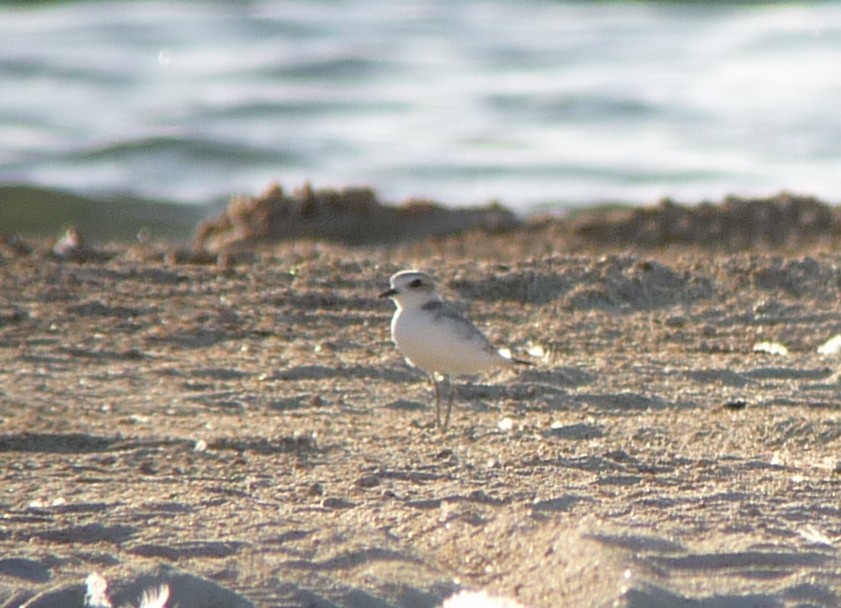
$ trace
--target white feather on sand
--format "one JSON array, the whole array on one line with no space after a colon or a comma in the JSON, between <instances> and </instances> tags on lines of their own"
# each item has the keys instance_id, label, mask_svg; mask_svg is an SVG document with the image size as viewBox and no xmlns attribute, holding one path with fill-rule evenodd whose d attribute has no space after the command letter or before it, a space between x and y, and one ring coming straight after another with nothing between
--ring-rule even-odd
<instances>
[{"instance_id":1,"label":"white feather on sand","mask_svg":"<svg viewBox=\"0 0 841 608\"><path fill-rule=\"evenodd\" d=\"M106 579L98 573L91 573L86 579L85 608L114 608L107 592L108 583ZM138 608L166 608L170 593L169 585L163 583L155 587L149 587L143 591ZM121 608L136 608L130 603L122 606Z\"/></svg>"},{"instance_id":2,"label":"white feather on sand","mask_svg":"<svg viewBox=\"0 0 841 608\"><path fill-rule=\"evenodd\" d=\"M512 600L501 598L497 598L490 596L484 591L472 592L474 591L462 591L455 594L444 601L442 608L524 608L522 605Z\"/></svg>"}]
</instances>

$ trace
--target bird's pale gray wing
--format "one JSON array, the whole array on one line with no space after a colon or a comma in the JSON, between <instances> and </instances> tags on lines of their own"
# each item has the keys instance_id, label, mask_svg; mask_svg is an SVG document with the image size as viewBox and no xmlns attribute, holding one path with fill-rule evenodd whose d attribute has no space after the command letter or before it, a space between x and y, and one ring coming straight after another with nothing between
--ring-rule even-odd
<instances>
[{"instance_id":1,"label":"bird's pale gray wing","mask_svg":"<svg viewBox=\"0 0 841 608\"><path fill-rule=\"evenodd\" d=\"M475 342L480 345L482 349L495 354L497 350L483 333L463 314L453 306L442 301L434 301L423 305L423 309L434 314L434 318L436 322L447 323L458 336L466 340Z\"/></svg>"}]
</instances>

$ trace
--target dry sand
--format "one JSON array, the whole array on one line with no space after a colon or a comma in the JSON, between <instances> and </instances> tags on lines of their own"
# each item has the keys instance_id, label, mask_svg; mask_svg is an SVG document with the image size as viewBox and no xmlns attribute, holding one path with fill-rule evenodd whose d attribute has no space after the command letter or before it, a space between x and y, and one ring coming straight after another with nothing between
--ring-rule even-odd
<instances>
[{"instance_id":1,"label":"dry sand","mask_svg":"<svg viewBox=\"0 0 841 608\"><path fill-rule=\"evenodd\" d=\"M389 249L352 249L312 244L277 246L229 268L174 264L152 247L118 250L112 259L79 264L6 249L0 256L0 506L0 606L76 607L83 604L85 578L95 571L108 579L113 604L138 601L142 589L166 581L172 590L169 606L432 608L459 589L481 589L533 608L568 606L832 607L841 605L841 433L839 360L817 354L818 346L841 331L841 256L826 253L718 254L697 250L574 255L553 253L526 258L503 235L474 253L467 238ZM516 375L505 372L459 384L451 429L443 436L433 429L430 388L423 376L407 367L388 339L391 303L375 298L393 271L412 266L431 271L497 344L534 358L536 365ZM788 355L755 352L753 346L766 340L785 344Z\"/></svg>"}]
</instances>

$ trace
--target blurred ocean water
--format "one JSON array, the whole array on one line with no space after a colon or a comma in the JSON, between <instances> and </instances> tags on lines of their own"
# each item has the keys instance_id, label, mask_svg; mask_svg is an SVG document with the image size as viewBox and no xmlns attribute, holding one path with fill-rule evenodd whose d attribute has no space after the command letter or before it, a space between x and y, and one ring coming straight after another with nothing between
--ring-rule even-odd
<instances>
[{"instance_id":1,"label":"blurred ocean water","mask_svg":"<svg viewBox=\"0 0 841 608\"><path fill-rule=\"evenodd\" d=\"M731 193L766 195L784 188L836 201L841 195L841 2L762 3L445 0L315 0L167 2L141 1L0 2L0 185L30 185L64 189L88 197L130 196L184 203L217 203L236 193L256 193L276 179L291 188L309 179L315 186L371 185L386 201L425 196L452 205L479 204L495 199L523 213L545 206L571 207L608 201L649 202L666 195L690 202Z\"/></svg>"}]
</instances>

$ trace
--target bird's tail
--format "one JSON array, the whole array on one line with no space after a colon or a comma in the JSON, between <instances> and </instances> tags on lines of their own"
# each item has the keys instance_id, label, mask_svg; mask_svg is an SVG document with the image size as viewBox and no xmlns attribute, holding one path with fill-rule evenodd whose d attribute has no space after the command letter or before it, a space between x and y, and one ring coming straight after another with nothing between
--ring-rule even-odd
<instances>
[{"instance_id":1,"label":"bird's tail","mask_svg":"<svg viewBox=\"0 0 841 608\"><path fill-rule=\"evenodd\" d=\"M511 365L521 365L530 366L534 364L532 362L514 357L510 350L507 348L503 348L498 351L499 355L504 359Z\"/></svg>"}]
</instances>

